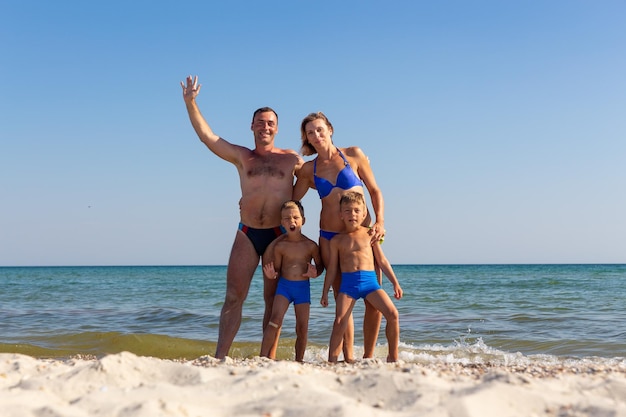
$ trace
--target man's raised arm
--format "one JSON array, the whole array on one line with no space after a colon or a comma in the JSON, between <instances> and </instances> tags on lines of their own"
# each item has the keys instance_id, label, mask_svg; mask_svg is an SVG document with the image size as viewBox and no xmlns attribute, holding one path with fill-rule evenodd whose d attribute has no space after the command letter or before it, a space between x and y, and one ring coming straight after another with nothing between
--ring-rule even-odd
<instances>
[{"instance_id":1,"label":"man's raised arm","mask_svg":"<svg viewBox=\"0 0 626 417\"><path fill-rule=\"evenodd\" d=\"M180 82L183 92L183 96L191 123L201 141L214 153L219 157L234 164L239 164L239 156L238 147L230 143L214 133L202 115L196 102L196 98L200 92L201 84L198 84L198 77L187 76L186 83Z\"/></svg>"}]
</instances>

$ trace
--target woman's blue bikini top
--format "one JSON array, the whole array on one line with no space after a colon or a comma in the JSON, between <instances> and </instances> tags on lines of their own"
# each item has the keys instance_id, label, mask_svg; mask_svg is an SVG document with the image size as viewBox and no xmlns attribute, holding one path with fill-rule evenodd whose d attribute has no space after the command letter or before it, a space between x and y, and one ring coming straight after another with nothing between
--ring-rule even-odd
<instances>
[{"instance_id":1,"label":"woman's blue bikini top","mask_svg":"<svg viewBox=\"0 0 626 417\"><path fill-rule=\"evenodd\" d=\"M314 176L314 182L320 198L321 199L329 195L334 188L339 188L346 190L356 186L362 186L364 185L362 181L355 173L352 169L347 160L339 148L336 148L344 161L345 167L337 174L336 184L333 185L331 182L323 178L316 176L316 169L317 157L314 161L314 168L313 172Z\"/></svg>"}]
</instances>

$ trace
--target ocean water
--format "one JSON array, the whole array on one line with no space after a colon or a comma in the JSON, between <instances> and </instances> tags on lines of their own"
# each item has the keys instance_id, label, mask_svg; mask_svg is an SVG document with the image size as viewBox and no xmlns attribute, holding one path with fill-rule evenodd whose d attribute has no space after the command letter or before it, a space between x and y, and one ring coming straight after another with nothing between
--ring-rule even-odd
<instances>
[{"instance_id":1,"label":"ocean water","mask_svg":"<svg viewBox=\"0 0 626 417\"><path fill-rule=\"evenodd\" d=\"M492 363L586 361L626 364L626 265L395 265L394 269L404 290L404 299L394 301L401 315L400 359L410 362L441 361L467 363ZM22 353L37 357L62 358L75 355L101 356L122 351L163 358L193 358L214 354L225 284L226 266L124 266L120 267L0 267L0 352ZM263 312L261 269L255 275L244 309L242 324L229 355L239 358L258 356L262 335L261 328ZM312 281L312 300L306 361L325 361L334 314L334 303L327 309L319 305L323 276ZM285 317L278 354L279 359L292 359L295 339L293 308ZM355 355L362 353L362 331L363 301L358 301L355 310ZM376 356L386 358L383 318ZM384 289L390 291L390 284L385 280Z\"/></svg>"}]
</instances>

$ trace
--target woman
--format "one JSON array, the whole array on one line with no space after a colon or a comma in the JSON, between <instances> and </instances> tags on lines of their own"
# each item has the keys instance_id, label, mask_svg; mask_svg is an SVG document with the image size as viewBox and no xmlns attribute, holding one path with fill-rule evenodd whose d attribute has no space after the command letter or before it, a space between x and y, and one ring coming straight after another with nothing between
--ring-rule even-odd
<instances>
[{"instance_id":1,"label":"woman","mask_svg":"<svg viewBox=\"0 0 626 417\"><path fill-rule=\"evenodd\" d=\"M293 198L298 201L304 196L309 188L317 189L322 205L320 216L320 233L319 244L322 257L327 269L330 256L330 240L337 234L344 230L344 225L340 217L340 198L348 190L363 193L366 187L368 191L374 208L375 222L371 227L372 243L384 237L384 203L382 194L377 185L367 157L359 147L338 148L332 142L333 128L327 117L320 112L310 114L301 122L302 154L305 156L317 154L315 159L304 164L299 173L294 189ZM381 320L381 313L366 301L365 315L363 324L364 340L364 359L373 357ZM351 319L344 338L343 352L345 361L353 361L353 353L354 323ZM337 295L342 278L338 273L333 282L333 294ZM371 224L371 218L369 214L364 223Z\"/></svg>"}]
</instances>

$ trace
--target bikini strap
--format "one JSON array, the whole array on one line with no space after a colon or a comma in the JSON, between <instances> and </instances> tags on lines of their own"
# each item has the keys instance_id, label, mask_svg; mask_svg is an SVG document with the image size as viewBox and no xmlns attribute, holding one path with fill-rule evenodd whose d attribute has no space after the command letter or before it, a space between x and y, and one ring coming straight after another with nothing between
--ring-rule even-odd
<instances>
[{"instance_id":1,"label":"bikini strap","mask_svg":"<svg viewBox=\"0 0 626 417\"><path fill-rule=\"evenodd\" d=\"M344 166L349 166L349 163L344 155L341 151L340 148L337 147L338 152L344 161Z\"/></svg>"},{"instance_id":2,"label":"bikini strap","mask_svg":"<svg viewBox=\"0 0 626 417\"><path fill-rule=\"evenodd\" d=\"M344 162L344 166L349 166L349 163L344 155L341 151L340 148L336 147L337 150L339 154L342 158ZM314 166L313 175L316 176L316 165L318 157L317 156L314 160Z\"/></svg>"}]
</instances>

